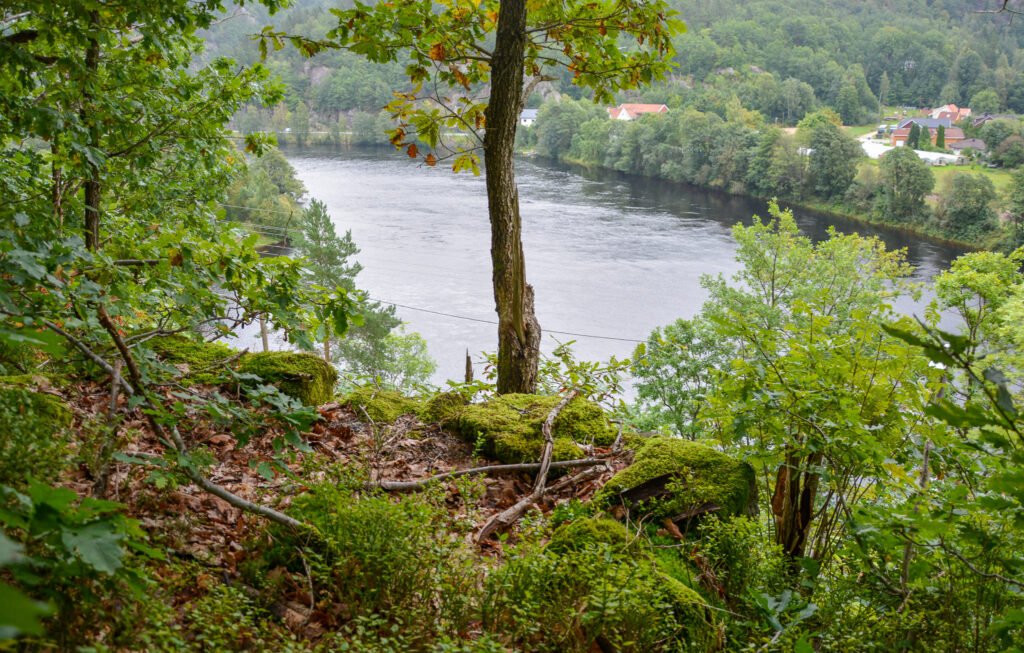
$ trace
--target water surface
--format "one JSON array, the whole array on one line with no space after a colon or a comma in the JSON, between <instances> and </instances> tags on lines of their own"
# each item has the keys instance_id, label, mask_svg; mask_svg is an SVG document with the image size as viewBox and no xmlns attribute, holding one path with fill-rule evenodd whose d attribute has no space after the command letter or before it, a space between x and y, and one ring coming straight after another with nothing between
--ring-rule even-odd
<instances>
[{"instance_id":1,"label":"water surface","mask_svg":"<svg viewBox=\"0 0 1024 653\"><path fill-rule=\"evenodd\" d=\"M579 357L594 360L628 356L653 328L698 313L706 295L699 282L702 274L733 274L738 268L730 226L766 212L766 202L661 181L576 169L526 159L517 162L528 281L535 287L537 312L548 352L559 341L574 340ZM364 268L356 283L377 299L403 305L397 312L411 330L423 334L439 367L435 382L462 377L466 349L474 356L496 349L495 312L490 280L489 231L484 178L454 174L446 167L429 168L390 151L349 151L339 152L286 152L310 196L324 201L339 231L351 230ZM815 240L824 239L828 227L880 236L890 248L905 248L919 280L929 279L963 251L927 239L800 210L794 211L801 228ZM907 300L897 306L903 312L921 314L924 306ZM553 334L556 330L606 338Z\"/></svg>"}]
</instances>

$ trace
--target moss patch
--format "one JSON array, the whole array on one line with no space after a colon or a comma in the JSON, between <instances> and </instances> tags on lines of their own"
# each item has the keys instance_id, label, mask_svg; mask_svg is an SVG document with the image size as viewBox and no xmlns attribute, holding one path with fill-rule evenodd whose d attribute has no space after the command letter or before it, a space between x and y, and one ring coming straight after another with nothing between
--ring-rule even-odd
<instances>
[{"instance_id":1,"label":"moss patch","mask_svg":"<svg viewBox=\"0 0 1024 653\"><path fill-rule=\"evenodd\" d=\"M466 398L458 392L443 392L435 395L428 400L420 412L420 417L426 422L436 423L447 426L455 422L468 404Z\"/></svg>"},{"instance_id":2,"label":"moss patch","mask_svg":"<svg viewBox=\"0 0 1024 653\"><path fill-rule=\"evenodd\" d=\"M518 394L500 395L485 403L466 406L452 426L466 441L473 443L482 438L485 453L505 463L537 462L542 452L543 440L541 429L543 422L560 401L560 397ZM573 442L609 445L614 441L616 432L610 425L600 407L582 398L574 398L556 418L553 427L554 445L553 460L566 460L580 457L583 451Z\"/></svg>"},{"instance_id":3,"label":"moss patch","mask_svg":"<svg viewBox=\"0 0 1024 653\"><path fill-rule=\"evenodd\" d=\"M357 413L358 417L362 418L361 406L374 422L385 423L394 423L400 416L408 414L417 414L422 410L423 404L418 400L406 397L397 391L377 388L368 386L359 388L350 393L343 398L341 403L347 406Z\"/></svg>"},{"instance_id":4,"label":"moss patch","mask_svg":"<svg viewBox=\"0 0 1024 653\"><path fill-rule=\"evenodd\" d=\"M206 384L213 385L224 382L226 377L222 363L237 356L238 351L221 342L207 342L178 335L152 339L149 343L160 359L179 368L183 375L182 380L187 384Z\"/></svg>"},{"instance_id":5,"label":"moss patch","mask_svg":"<svg viewBox=\"0 0 1024 653\"><path fill-rule=\"evenodd\" d=\"M634 507L654 518L674 517L709 504L718 507L717 513L721 516L751 514L756 508L756 488L753 468L748 464L734 459L709 447L686 440L661 437L648 441L636 452L634 463L614 476L599 493L598 500L608 503L618 503L622 500L621 493L637 488L651 481L668 476L667 495L637 502Z\"/></svg>"},{"instance_id":6,"label":"moss patch","mask_svg":"<svg viewBox=\"0 0 1024 653\"><path fill-rule=\"evenodd\" d=\"M306 353L286 352L262 352L243 356L238 367L238 372L257 375L265 382L277 386L280 391L300 401L305 405L316 406L330 402L333 397L337 374L335 369L318 356Z\"/></svg>"},{"instance_id":7,"label":"moss patch","mask_svg":"<svg viewBox=\"0 0 1024 653\"><path fill-rule=\"evenodd\" d=\"M663 574L657 575L659 593L674 615L678 623L685 625L686 633L682 639L690 643L692 651L710 651L717 650L717 629L713 615L706 601L695 591L674 578Z\"/></svg>"},{"instance_id":8,"label":"moss patch","mask_svg":"<svg viewBox=\"0 0 1024 653\"><path fill-rule=\"evenodd\" d=\"M636 540L624 525L613 519L598 517L584 519L580 519L559 527L553 534L547 546L550 551L557 553L563 553L569 551L577 551L594 544L606 544L615 551L624 552L629 549L635 548Z\"/></svg>"},{"instance_id":9,"label":"moss patch","mask_svg":"<svg viewBox=\"0 0 1024 653\"><path fill-rule=\"evenodd\" d=\"M0 377L0 485L21 486L30 475L42 479L52 479L66 466L68 458L68 429L72 422L72 413L59 398L24 387L27 382L25 377Z\"/></svg>"}]
</instances>

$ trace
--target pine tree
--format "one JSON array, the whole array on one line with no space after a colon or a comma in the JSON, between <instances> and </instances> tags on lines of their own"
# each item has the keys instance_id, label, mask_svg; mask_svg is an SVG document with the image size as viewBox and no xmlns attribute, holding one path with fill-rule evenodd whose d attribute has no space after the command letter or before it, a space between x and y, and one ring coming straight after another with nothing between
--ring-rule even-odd
<instances>
[{"instance_id":1,"label":"pine tree","mask_svg":"<svg viewBox=\"0 0 1024 653\"><path fill-rule=\"evenodd\" d=\"M939 125L937 129L936 141L935 143L936 147L940 150L945 150L946 146L945 139L945 128L943 125Z\"/></svg>"},{"instance_id":2,"label":"pine tree","mask_svg":"<svg viewBox=\"0 0 1024 653\"><path fill-rule=\"evenodd\" d=\"M919 147L920 135L920 128L917 123L912 123L906 142L906 146L912 149L916 149Z\"/></svg>"}]
</instances>

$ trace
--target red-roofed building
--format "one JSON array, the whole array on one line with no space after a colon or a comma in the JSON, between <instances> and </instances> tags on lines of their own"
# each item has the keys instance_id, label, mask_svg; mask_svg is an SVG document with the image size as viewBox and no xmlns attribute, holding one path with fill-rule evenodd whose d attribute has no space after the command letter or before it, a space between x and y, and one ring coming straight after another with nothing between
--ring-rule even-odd
<instances>
[{"instance_id":1,"label":"red-roofed building","mask_svg":"<svg viewBox=\"0 0 1024 653\"><path fill-rule=\"evenodd\" d=\"M955 143L965 140L965 135L961 128L955 127L946 127L944 136L945 140L945 145L948 149ZM910 130L910 126L893 131L891 138L891 144L895 146L901 146L905 144L909 136ZM930 134L931 143L934 145L937 138L937 129L930 129L926 126L922 127L918 126L923 130L927 129Z\"/></svg>"},{"instance_id":2,"label":"red-roofed building","mask_svg":"<svg viewBox=\"0 0 1024 653\"><path fill-rule=\"evenodd\" d=\"M961 108L954 104L948 104L934 109L929 113L929 117L936 119L948 119L955 123L970 117L972 112L970 108Z\"/></svg>"},{"instance_id":3,"label":"red-roofed building","mask_svg":"<svg viewBox=\"0 0 1024 653\"><path fill-rule=\"evenodd\" d=\"M608 112L611 119L628 121L633 120L641 115L650 113L657 114L668 113L668 107L663 104L623 104L618 107L612 107L608 108Z\"/></svg>"}]
</instances>

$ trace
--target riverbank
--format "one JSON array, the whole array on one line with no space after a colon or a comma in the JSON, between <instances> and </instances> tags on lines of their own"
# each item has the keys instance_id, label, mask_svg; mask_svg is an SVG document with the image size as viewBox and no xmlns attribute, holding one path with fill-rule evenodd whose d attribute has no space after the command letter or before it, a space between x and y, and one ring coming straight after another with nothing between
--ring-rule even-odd
<instances>
[{"instance_id":1,"label":"riverbank","mask_svg":"<svg viewBox=\"0 0 1024 653\"><path fill-rule=\"evenodd\" d=\"M966 242L953 239L925 225L911 225L878 219L863 211L842 203L827 202L802 198L778 197L779 202L787 207L807 210L818 214L893 231L909 236L926 238L942 246L968 250L991 249L999 249L1003 234L996 232L994 242L978 243ZM557 159L540 155L533 151L519 152L522 156L544 162L574 166L592 171L597 170L616 173L629 177L657 180L662 183L697 188L752 200L766 201L773 198L746 193L735 193L726 189L684 182L676 182L657 176L645 175L613 169L601 165L570 158Z\"/></svg>"}]
</instances>

